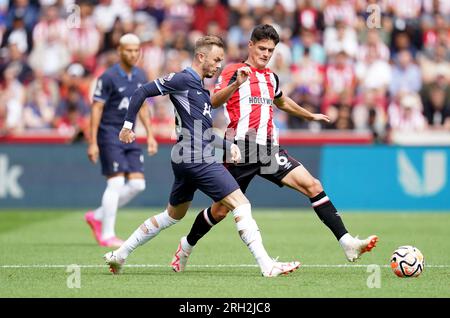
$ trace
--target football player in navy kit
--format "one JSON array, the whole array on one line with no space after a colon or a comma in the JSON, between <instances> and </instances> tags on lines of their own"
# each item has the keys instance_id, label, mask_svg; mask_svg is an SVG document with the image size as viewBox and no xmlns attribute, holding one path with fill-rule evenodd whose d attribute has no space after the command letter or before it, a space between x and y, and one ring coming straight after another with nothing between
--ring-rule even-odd
<instances>
[{"instance_id":1,"label":"football player in navy kit","mask_svg":"<svg viewBox=\"0 0 450 318\"><path fill-rule=\"evenodd\" d=\"M100 207L93 211L86 212L85 219L90 226L99 245L111 247L118 247L124 242L115 235L115 221L118 208L123 206L145 189L145 184L143 164L144 158L141 148L136 142L125 144L120 142L117 137L122 126L133 92L147 82L145 71L135 66L140 56L140 41L136 35L130 33L123 35L120 39L118 50L120 61L105 71L98 79L94 94L91 114L90 137L87 153L90 161L95 164L100 156L102 174L107 178L107 185L102 198ZM150 156L156 153L158 145L152 134L147 107L142 107L139 115L147 134L147 150Z\"/></svg>"},{"instance_id":2,"label":"football player in navy kit","mask_svg":"<svg viewBox=\"0 0 450 318\"><path fill-rule=\"evenodd\" d=\"M225 142L226 151L231 155L231 161L240 161L240 151L237 145L221 140L215 136L212 129L211 102L208 90L203 87L203 79L213 77L221 66L224 56L224 45L221 39L215 36L204 36L196 42L193 65L178 73L173 73L144 85L134 93L120 135L120 140L126 143L134 142L135 136L133 130L135 119L143 101L148 97L168 94L175 107L178 139L172 151L172 167L175 178L167 208L162 212L147 219L126 241L120 248L103 255L113 274L119 273L130 253L156 236L164 229L175 224L184 217L197 189L209 196L215 202L221 202L232 211L240 237L250 250L259 266L264 277L272 277L291 272L299 267L300 262L279 262L269 257L263 245L260 232L251 212L251 205L240 189L236 181L221 163L214 160L214 144L222 146ZM247 74L240 72L236 81L245 81Z\"/></svg>"}]
</instances>

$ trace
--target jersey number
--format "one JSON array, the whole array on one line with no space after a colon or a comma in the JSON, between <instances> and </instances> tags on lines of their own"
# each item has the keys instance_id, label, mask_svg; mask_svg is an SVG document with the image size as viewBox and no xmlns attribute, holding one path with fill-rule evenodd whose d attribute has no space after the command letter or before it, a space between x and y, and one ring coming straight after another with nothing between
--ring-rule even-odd
<instances>
[{"instance_id":1,"label":"jersey number","mask_svg":"<svg viewBox=\"0 0 450 318\"><path fill-rule=\"evenodd\" d=\"M203 114L204 116L209 115L209 116L212 120L211 109L211 105L207 104L209 103L204 103L205 106L204 107Z\"/></svg>"}]
</instances>

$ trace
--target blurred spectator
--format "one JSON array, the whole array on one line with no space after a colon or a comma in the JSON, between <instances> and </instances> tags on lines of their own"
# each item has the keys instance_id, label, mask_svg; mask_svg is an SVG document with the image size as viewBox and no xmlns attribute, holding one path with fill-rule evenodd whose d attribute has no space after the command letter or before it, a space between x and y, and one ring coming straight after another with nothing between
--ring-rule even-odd
<instances>
[{"instance_id":1,"label":"blurred spectator","mask_svg":"<svg viewBox=\"0 0 450 318\"><path fill-rule=\"evenodd\" d=\"M348 27L343 20L337 20L335 26L336 27L327 27L324 34L324 47L328 55L333 55L341 51L345 51L348 56L352 57L356 57L358 46L356 33L354 28Z\"/></svg>"},{"instance_id":2,"label":"blurred spectator","mask_svg":"<svg viewBox=\"0 0 450 318\"><path fill-rule=\"evenodd\" d=\"M67 135L76 135L81 132L86 136L87 136L86 132L88 128L89 107L88 106L81 95L75 87L70 87L66 98L62 98L56 110L55 119L54 117L53 126L57 129L60 134Z\"/></svg>"},{"instance_id":3,"label":"blurred spectator","mask_svg":"<svg viewBox=\"0 0 450 318\"><path fill-rule=\"evenodd\" d=\"M352 104L355 91L356 79L352 61L349 58L345 51L339 51L334 58L334 63L327 65L325 73L325 93L322 106L322 112L326 114L328 110L329 105L339 103L340 100L344 99L346 104Z\"/></svg>"},{"instance_id":4,"label":"blurred spectator","mask_svg":"<svg viewBox=\"0 0 450 318\"><path fill-rule=\"evenodd\" d=\"M295 38L292 42L292 47L293 63L297 63L307 55L309 56L309 58L322 65L325 64L326 58L325 50L321 44L317 40L317 31L312 30L308 29L302 29L300 34L300 38Z\"/></svg>"},{"instance_id":5,"label":"blurred spectator","mask_svg":"<svg viewBox=\"0 0 450 318\"><path fill-rule=\"evenodd\" d=\"M228 47L232 46L238 48L247 47L252 32L255 25L254 19L249 15L243 15L239 20L239 24L231 27L228 33L227 42Z\"/></svg>"},{"instance_id":6,"label":"blurred spectator","mask_svg":"<svg viewBox=\"0 0 450 318\"><path fill-rule=\"evenodd\" d=\"M429 127L433 129L450 129L450 86L446 80L441 77L434 82L430 84L424 86L421 92L421 96L424 107L424 114L427 120Z\"/></svg>"},{"instance_id":7,"label":"blurred spectator","mask_svg":"<svg viewBox=\"0 0 450 318\"><path fill-rule=\"evenodd\" d=\"M69 28L68 39L68 47L71 54L71 61L81 63L86 68L91 71L94 70L96 63L96 56L99 50L101 35L98 31L95 24L92 14L93 9L90 3L84 2L80 2L80 24L78 28Z\"/></svg>"},{"instance_id":8,"label":"blurred spectator","mask_svg":"<svg viewBox=\"0 0 450 318\"><path fill-rule=\"evenodd\" d=\"M207 27L210 22L216 22L218 25L222 36L227 33L228 27L228 9L218 0L202 0L195 6L194 11L194 18L192 26L194 30L198 30L204 34L207 34Z\"/></svg>"},{"instance_id":9,"label":"blurred spectator","mask_svg":"<svg viewBox=\"0 0 450 318\"><path fill-rule=\"evenodd\" d=\"M426 121L422 113L422 106L420 98L417 94L413 93L403 93L395 100L389 105L388 112L389 123L391 129L404 132L411 131L423 131L426 127Z\"/></svg>"},{"instance_id":10,"label":"blurred spectator","mask_svg":"<svg viewBox=\"0 0 450 318\"><path fill-rule=\"evenodd\" d=\"M380 57L376 47L372 44L367 47L367 50L364 60L360 60L355 67L355 71L359 84L359 90L361 91L371 89L376 90L378 96L385 96L388 87L391 81L391 67L389 63L385 60Z\"/></svg>"},{"instance_id":11,"label":"blurred spectator","mask_svg":"<svg viewBox=\"0 0 450 318\"><path fill-rule=\"evenodd\" d=\"M419 61L422 74L422 78L424 83L429 83L435 80L437 76L444 76L448 82L450 79L450 63L446 55L447 51L446 47L442 45L438 45L435 50L430 53L434 54L430 57L424 54L420 54Z\"/></svg>"},{"instance_id":12,"label":"blurred spectator","mask_svg":"<svg viewBox=\"0 0 450 318\"><path fill-rule=\"evenodd\" d=\"M295 13L295 30L309 30L314 31L318 30L321 31L324 29L324 19L323 14L320 8L315 7L312 0L306 0L304 1L297 1L297 5Z\"/></svg>"},{"instance_id":13,"label":"blurred spectator","mask_svg":"<svg viewBox=\"0 0 450 318\"><path fill-rule=\"evenodd\" d=\"M381 40L379 32L377 29L369 29L367 32L366 42L359 47L357 56L358 60L362 61L366 60L366 58L370 51L375 50L377 58L385 61L389 61L390 57L390 52L388 46Z\"/></svg>"},{"instance_id":14,"label":"blurred spectator","mask_svg":"<svg viewBox=\"0 0 450 318\"><path fill-rule=\"evenodd\" d=\"M356 21L356 14L355 9L352 5L350 1L346 0L329 0L325 6L324 11L324 19L326 27L332 27L336 25L338 21L342 21L346 27L354 28Z\"/></svg>"},{"instance_id":15,"label":"blurred spectator","mask_svg":"<svg viewBox=\"0 0 450 318\"><path fill-rule=\"evenodd\" d=\"M384 138L387 122L387 118L386 113L383 107L377 100L377 92L373 90L368 90L364 92L362 101L354 106L352 114L352 117L356 130L367 131L371 131L375 139L380 140Z\"/></svg>"},{"instance_id":16,"label":"blurred spectator","mask_svg":"<svg viewBox=\"0 0 450 318\"><path fill-rule=\"evenodd\" d=\"M411 53L407 50L404 50L398 53L398 59L396 64L392 70L392 80L390 84L389 91L392 96L396 96L400 91L413 92L418 92L421 87L421 75L419 67L414 63Z\"/></svg>"},{"instance_id":17,"label":"blurred spectator","mask_svg":"<svg viewBox=\"0 0 450 318\"><path fill-rule=\"evenodd\" d=\"M22 17L14 17L13 23L11 28L7 29L3 37L3 40L1 45L2 47L6 46L10 44L15 44L20 52L24 54L30 52L32 47L32 36L31 31L25 28L24 21Z\"/></svg>"},{"instance_id":18,"label":"blurred spectator","mask_svg":"<svg viewBox=\"0 0 450 318\"><path fill-rule=\"evenodd\" d=\"M191 25L194 19L194 11L193 7L197 0L179 0L175 1L170 1L168 7L166 7L166 12L165 19L161 26L161 29L165 23L167 26L167 30L171 33L179 31L185 31L191 29Z\"/></svg>"},{"instance_id":19,"label":"blurred spectator","mask_svg":"<svg viewBox=\"0 0 450 318\"><path fill-rule=\"evenodd\" d=\"M143 1L143 5L138 9L145 12L153 18L157 22L158 26L161 24L165 17L165 11L164 4L162 0L145 0L147 1Z\"/></svg>"},{"instance_id":20,"label":"blurred spectator","mask_svg":"<svg viewBox=\"0 0 450 318\"><path fill-rule=\"evenodd\" d=\"M7 48L7 51L3 51L6 53L6 60L2 63L0 63L0 73L3 73L6 67L7 67L11 64L15 64L18 68L18 72L19 72L17 77L19 81L23 84L28 84L32 77L32 70L26 60L26 54L21 52L18 47L15 43L10 43Z\"/></svg>"},{"instance_id":21,"label":"blurred spectator","mask_svg":"<svg viewBox=\"0 0 450 318\"><path fill-rule=\"evenodd\" d=\"M155 79L160 76L163 72L163 67L165 63L165 53L163 49L163 42L160 35L157 33L145 33L140 36L141 44L141 50L142 54L138 65L147 71L147 76L150 81Z\"/></svg>"},{"instance_id":22,"label":"blurred spectator","mask_svg":"<svg viewBox=\"0 0 450 318\"><path fill-rule=\"evenodd\" d=\"M20 133L23 129L23 122L22 117L26 96L26 92L24 87L17 78L20 70L20 67L15 63L11 63L5 70L3 76L3 80L0 91L2 106L2 111L4 119L3 128L3 134L7 134Z\"/></svg>"},{"instance_id":23,"label":"blurred spectator","mask_svg":"<svg viewBox=\"0 0 450 318\"><path fill-rule=\"evenodd\" d=\"M106 33L111 31L117 19L119 19L126 24L132 21L132 12L126 1L122 0L98 0L99 3L95 6L93 13L94 19L98 28L101 32Z\"/></svg>"},{"instance_id":24,"label":"blurred spectator","mask_svg":"<svg viewBox=\"0 0 450 318\"><path fill-rule=\"evenodd\" d=\"M351 109L352 111L351 105L345 103L341 103L334 106L333 109L334 107L336 114L332 117L336 117L335 118L331 124L326 128L330 129L345 130L350 130L354 129L354 125L353 120L351 114Z\"/></svg>"},{"instance_id":25,"label":"blurred spectator","mask_svg":"<svg viewBox=\"0 0 450 318\"><path fill-rule=\"evenodd\" d=\"M30 4L30 0L13 0L10 8L8 12L6 25L8 29L13 28L14 20L18 18L23 20L24 25L28 32L31 32L35 26L38 20L39 14L39 10L34 4Z\"/></svg>"},{"instance_id":26,"label":"blurred spectator","mask_svg":"<svg viewBox=\"0 0 450 318\"><path fill-rule=\"evenodd\" d=\"M319 100L323 92L324 74L324 69L318 62L314 60L310 53L309 49L306 46L303 57L297 64L294 64L291 68L292 72L291 75L292 79L290 83L290 88L288 91L294 90L299 92L301 90L306 91L309 96L310 94L310 102L313 102L315 106L320 104Z\"/></svg>"},{"instance_id":27,"label":"blurred spectator","mask_svg":"<svg viewBox=\"0 0 450 318\"><path fill-rule=\"evenodd\" d=\"M58 76L62 71L70 62L70 53L68 47L68 29L63 19L59 17L59 10L57 6L50 6L45 8L44 14L40 21L33 30L33 49L30 56L29 62L33 70L39 70L48 76Z\"/></svg>"}]
</instances>

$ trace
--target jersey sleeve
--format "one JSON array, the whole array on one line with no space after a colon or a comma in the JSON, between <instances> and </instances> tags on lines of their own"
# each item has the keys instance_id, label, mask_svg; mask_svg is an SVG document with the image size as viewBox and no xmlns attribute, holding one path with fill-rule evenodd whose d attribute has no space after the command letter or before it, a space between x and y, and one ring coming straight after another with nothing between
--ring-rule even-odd
<instances>
[{"instance_id":1,"label":"jersey sleeve","mask_svg":"<svg viewBox=\"0 0 450 318\"><path fill-rule=\"evenodd\" d=\"M278 76L274 73L272 74L274 75L276 84L275 89L274 98L276 99L281 97L283 93L282 93L279 80Z\"/></svg>"},{"instance_id":2,"label":"jersey sleeve","mask_svg":"<svg viewBox=\"0 0 450 318\"><path fill-rule=\"evenodd\" d=\"M185 91L187 88L186 84L187 82L186 74L182 73L171 73L163 77L159 78L154 81L161 95L166 95L172 93L181 91Z\"/></svg>"},{"instance_id":3,"label":"jersey sleeve","mask_svg":"<svg viewBox=\"0 0 450 318\"><path fill-rule=\"evenodd\" d=\"M214 93L215 93L225 88L236 80L237 74L238 64L233 64L224 68L221 74L218 78L216 84L214 88Z\"/></svg>"},{"instance_id":4,"label":"jersey sleeve","mask_svg":"<svg viewBox=\"0 0 450 318\"><path fill-rule=\"evenodd\" d=\"M105 73L97 80L97 81L93 96L93 100L96 101L104 103L108 100L113 90L113 84L111 79L109 75Z\"/></svg>"}]
</instances>

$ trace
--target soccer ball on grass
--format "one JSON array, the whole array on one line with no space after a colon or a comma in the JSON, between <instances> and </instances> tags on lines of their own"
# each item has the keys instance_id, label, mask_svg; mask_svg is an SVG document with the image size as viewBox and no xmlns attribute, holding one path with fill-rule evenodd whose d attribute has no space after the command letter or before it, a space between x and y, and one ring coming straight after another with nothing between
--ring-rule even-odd
<instances>
[{"instance_id":1,"label":"soccer ball on grass","mask_svg":"<svg viewBox=\"0 0 450 318\"><path fill-rule=\"evenodd\" d=\"M415 277L419 276L422 272L424 268L424 259L423 255L420 250L415 247L411 246L401 246L392 253L391 259L391 267L394 273L399 277Z\"/></svg>"}]
</instances>

